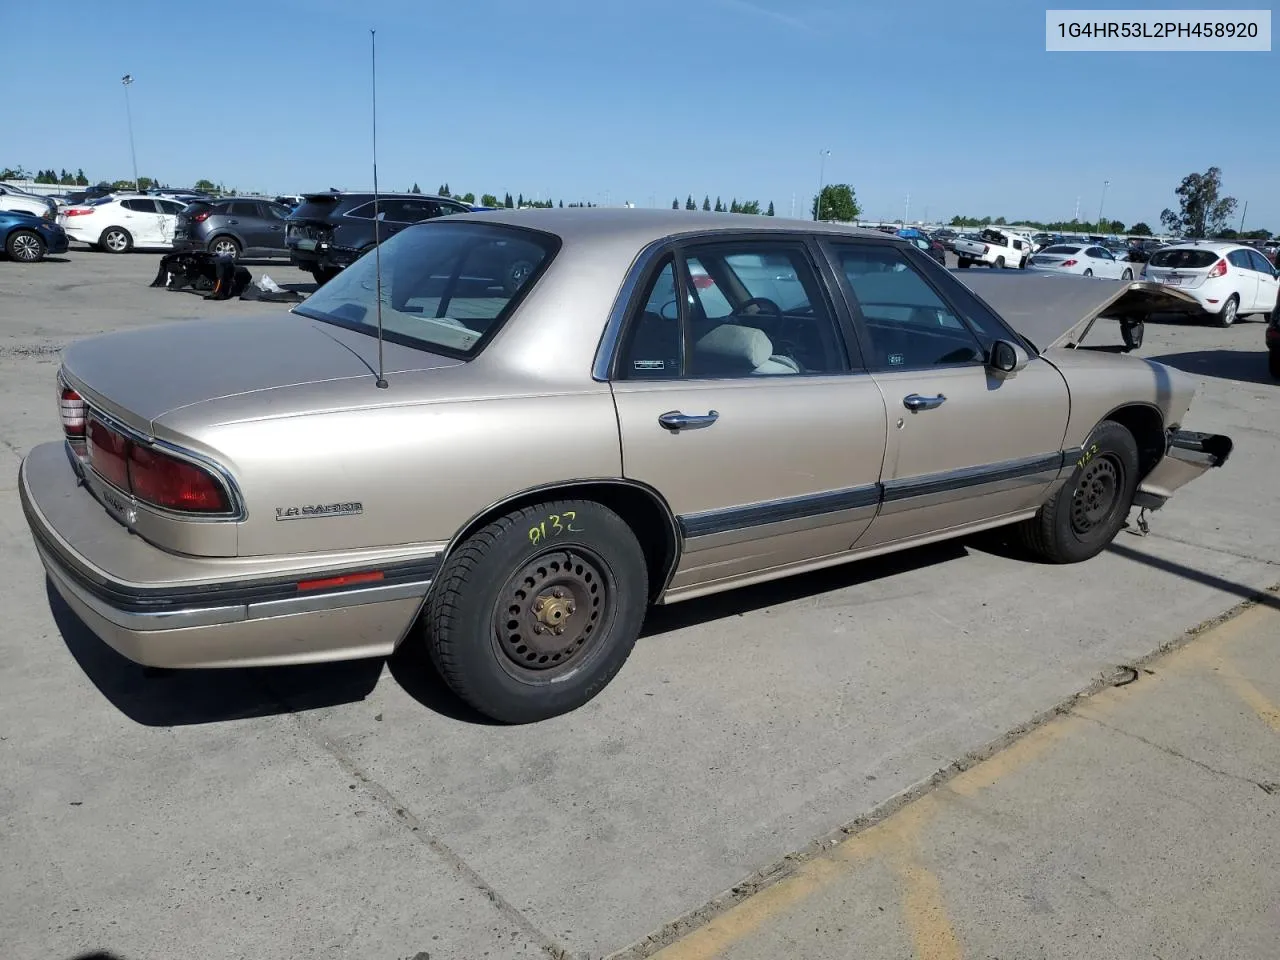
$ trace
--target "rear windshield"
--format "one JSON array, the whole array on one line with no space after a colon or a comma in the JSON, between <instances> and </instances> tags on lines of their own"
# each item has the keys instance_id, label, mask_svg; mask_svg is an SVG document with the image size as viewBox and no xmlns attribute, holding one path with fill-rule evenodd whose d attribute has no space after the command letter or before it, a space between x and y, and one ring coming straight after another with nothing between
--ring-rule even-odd
<instances>
[{"instance_id":1,"label":"rear windshield","mask_svg":"<svg viewBox=\"0 0 1280 960\"><path fill-rule=\"evenodd\" d=\"M333 216L339 205L345 198L340 195L336 195L332 197L316 197L306 198L293 212L290 216L300 219L313 219L324 220Z\"/></svg>"},{"instance_id":2,"label":"rear windshield","mask_svg":"<svg viewBox=\"0 0 1280 960\"><path fill-rule=\"evenodd\" d=\"M425 223L403 230L381 245L382 322L385 339L462 358L474 355L501 325L557 252L560 241L552 236L520 228L443 221ZM375 335L377 330L375 255L372 250L321 287L294 311L298 314Z\"/></svg>"},{"instance_id":3,"label":"rear windshield","mask_svg":"<svg viewBox=\"0 0 1280 960\"><path fill-rule=\"evenodd\" d=\"M1197 269L1209 267L1219 259L1218 254L1209 250L1184 248L1161 250L1153 254L1149 261L1149 266L1179 269Z\"/></svg>"},{"instance_id":4,"label":"rear windshield","mask_svg":"<svg viewBox=\"0 0 1280 960\"><path fill-rule=\"evenodd\" d=\"M1082 247L1077 246L1061 245L1055 245L1047 247L1040 252L1045 253L1074 254L1078 253Z\"/></svg>"},{"instance_id":5,"label":"rear windshield","mask_svg":"<svg viewBox=\"0 0 1280 960\"><path fill-rule=\"evenodd\" d=\"M213 209L213 204L205 201L192 201L183 209L182 214L189 216L193 216L204 211Z\"/></svg>"}]
</instances>

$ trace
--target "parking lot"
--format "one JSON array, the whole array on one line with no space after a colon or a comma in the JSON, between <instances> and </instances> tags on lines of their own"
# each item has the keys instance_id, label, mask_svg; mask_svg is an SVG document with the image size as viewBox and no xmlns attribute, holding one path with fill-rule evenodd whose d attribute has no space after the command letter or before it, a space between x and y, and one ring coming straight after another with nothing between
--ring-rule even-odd
<instances>
[{"instance_id":1,"label":"parking lot","mask_svg":"<svg viewBox=\"0 0 1280 960\"><path fill-rule=\"evenodd\" d=\"M149 674L105 648L47 588L17 500L17 464L28 449L60 434L53 382L61 347L80 336L171 321L285 311L287 304L205 301L191 293L149 289L159 255L91 253L80 247L43 263L0 265L0 539L0 833L0 938L6 958L67 958L94 948L118 956L452 958L708 956L901 957L1020 956L1151 956L1160 931L1146 927L1069 952L1054 931L1004 941L973 926L940 924L927 877L899 904L880 877L842 877L808 913L769 908L767 896L797 904L827 847L869 834L876 820L944 789L966 799L963 769L1025 749L1078 694L1136 676L1135 692L1157 683L1171 660L1147 660L1280 581L1279 385L1268 377L1261 322L1219 329L1187 322L1149 323L1141 353L1199 376L1200 392L1184 428L1230 434L1237 444L1231 462L1181 491L1141 537L1131 528L1099 559L1066 568L1028 563L993 535L919 549L655 611L632 658L602 695L574 714L521 728L487 725L449 695L410 642L391 660L309 668ZM1065 764L1102 785L1133 782L1108 815L1145 822L1154 797L1184 797L1197 815L1167 818L1168 830L1214 832L1220 804L1250 811L1224 827L1232 843L1171 844L1132 875L1114 862L1095 908L1124 921L1123 890L1150 891L1181 877L1180 915L1210 917L1237 884L1244 912L1277 888L1276 864L1237 862L1253 844L1273 843L1280 767L1277 675L1265 642L1274 620L1250 625L1237 672L1258 698L1195 677L1149 710L1204 723L1202 761L1254 786L1245 802L1186 762L1137 781L1141 758L1108 769L1119 748L1091 741L1064 758L1038 753L1034 772L1055 787L1012 799L1010 811L912 833L915 848L953 863L957 841L1008 853L1034 835L1047 857L1090 837L1098 864L1132 852L1100 841L1087 816L1050 815L1075 784ZM986 876L1010 916L1042 917L1087 902L1065 877L982 874L973 866L954 876ZM1212 943L1180 941L1165 956L1266 956L1262 920L1249 913ZM1109 704L1110 690L1080 711L1138 730L1146 700ZM312 279L280 262L250 262L251 272L307 292Z\"/></svg>"}]
</instances>

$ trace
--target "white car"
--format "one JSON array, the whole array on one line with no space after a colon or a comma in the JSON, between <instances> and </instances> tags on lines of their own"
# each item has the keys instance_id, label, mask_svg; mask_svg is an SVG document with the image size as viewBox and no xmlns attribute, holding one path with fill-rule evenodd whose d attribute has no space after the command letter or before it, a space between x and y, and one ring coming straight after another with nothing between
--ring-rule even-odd
<instances>
[{"instance_id":1,"label":"white car","mask_svg":"<svg viewBox=\"0 0 1280 960\"><path fill-rule=\"evenodd\" d=\"M1028 269L1040 271L1100 277L1130 282L1134 277L1134 265L1125 258L1120 260L1102 245L1063 243L1048 246L1031 257L1028 263Z\"/></svg>"},{"instance_id":2,"label":"white car","mask_svg":"<svg viewBox=\"0 0 1280 960\"><path fill-rule=\"evenodd\" d=\"M57 207L53 200L32 194L6 184L0 184L0 211L17 211L31 213L48 220L55 220Z\"/></svg>"},{"instance_id":3,"label":"white car","mask_svg":"<svg viewBox=\"0 0 1280 960\"><path fill-rule=\"evenodd\" d=\"M1177 287L1197 300L1204 311L1221 327L1231 326L1237 318L1252 314L1266 317L1275 310L1280 292L1280 278L1275 267L1258 251L1250 247L1226 241L1203 241L1178 244L1160 249L1152 254L1143 272L1144 279Z\"/></svg>"},{"instance_id":4,"label":"white car","mask_svg":"<svg viewBox=\"0 0 1280 960\"><path fill-rule=\"evenodd\" d=\"M63 209L58 215L58 221L70 238L112 253L124 253L134 249L172 249L177 215L187 206L179 201L139 194L114 194Z\"/></svg>"}]
</instances>

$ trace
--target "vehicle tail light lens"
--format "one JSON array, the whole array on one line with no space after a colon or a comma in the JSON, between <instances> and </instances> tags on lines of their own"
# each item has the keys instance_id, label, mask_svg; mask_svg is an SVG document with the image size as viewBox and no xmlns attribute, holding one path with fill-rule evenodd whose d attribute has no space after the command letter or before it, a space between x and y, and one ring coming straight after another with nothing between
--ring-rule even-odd
<instances>
[{"instance_id":1,"label":"vehicle tail light lens","mask_svg":"<svg viewBox=\"0 0 1280 960\"><path fill-rule=\"evenodd\" d=\"M195 222L200 223L207 219L210 215L211 211L202 211L192 216L191 219Z\"/></svg>"},{"instance_id":2,"label":"vehicle tail light lens","mask_svg":"<svg viewBox=\"0 0 1280 960\"><path fill-rule=\"evenodd\" d=\"M714 280L708 275L693 275L693 282L696 289L706 289L714 286Z\"/></svg>"},{"instance_id":3,"label":"vehicle tail light lens","mask_svg":"<svg viewBox=\"0 0 1280 960\"><path fill-rule=\"evenodd\" d=\"M129 441L122 435L96 420L90 420L88 426L88 454L90 463L94 471L105 480L126 491L130 489L127 460Z\"/></svg>"},{"instance_id":4,"label":"vehicle tail light lens","mask_svg":"<svg viewBox=\"0 0 1280 960\"><path fill-rule=\"evenodd\" d=\"M82 207L69 207L62 212L68 217L70 217L89 214L94 212L92 208Z\"/></svg>"},{"instance_id":5,"label":"vehicle tail light lens","mask_svg":"<svg viewBox=\"0 0 1280 960\"><path fill-rule=\"evenodd\" d=\"M1226 275L1228 271L1227 266L1227 261L1220 258L1207 275L1210 278L1218 278Z\"/></svg>"},{"instance_id":6,"label":"vehicle tail light lens","mask_svg":"<svg viewBox=\"0 0 1280 960\"><path fill-rule=\"evenodd\" d=\"M66 437L81 437L85 436L87 407L82 397L74 390L64 386L60 392L59 406L60 418Z\"/></svg>"},{"instance_id":7,"label":"vehicle tail light lens","mask_svg":"<svg viewBox=\"0 0 1280 960\"><path fill-rule=\"evenodd\" d=\"M168 509L186 512L226 512L229 507L220 484L206 471L190 463L135 443L129 443L128 462L128 474L131 492L140 500Z\"/></svg>"},{"instance_id":8,"label":"vehicle tail light lens","mask_svg":"<svg viewBox=\"0 0 1280 960\"><path fill-rule=\"evenodd\" d=\"M1069 259L1062 262L1060 266L1066 267L1070 267L1075 265L1079 262L1074 259Z\"/></svg>"},{"instance_id":9,"label":"vehicle tail light lens","mask_svg":"<svg viewBox=\"0 0 1280 960\"><path fill-rule=\"evenodd\" d=\"M95 473L118 488L131 494L144 503L170 510L195 513L225 513L231 508L225 490L212 474L199 466L132 440L93 417L89 417L87 427L88 461Z\"/></svg>"},{"instance_id":10,"label":"vehicle tail light lens","mask_svg":"<svg viewBox=\"0 0 1280 960\"><path fill-rule=\"evenodd\" d=\"M984 244L983 249L983 255L985 256L989 251L990 250L989 245Z\"/></svg>"}]
</instances>

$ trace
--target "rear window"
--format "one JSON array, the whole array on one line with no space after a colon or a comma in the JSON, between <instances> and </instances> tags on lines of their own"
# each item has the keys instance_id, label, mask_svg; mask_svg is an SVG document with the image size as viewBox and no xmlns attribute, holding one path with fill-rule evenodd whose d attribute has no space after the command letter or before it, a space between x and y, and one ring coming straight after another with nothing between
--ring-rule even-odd
<instances>
[{"instance_id":1,"label":"rear window","mask_svg":"<svg viewBox=\"0 0 1280 960\"><path fill-rule=\"evenodd\" d=\"M1189 248L1181 249L1167 249L1158 251L1151 256L1149 262L1150 266L1159 268L1184 269L1200 269L1208 267L1215 263L1219 258L1218 254L1210 250Z\"/></svg>"},{"instance_id":2,"label":"rear window","mask_svg":"<svg viewBox=\"0 0 1280 960\"><path fill-rule=\"evenodd\" d=\"M1042 253L1071 254L1075 254L1079 252L1081 247L1077 246L1063 245L1054 245L1048 247L1041 251Z\"/></svg>"},{"instance_id":3,"label":"rear window","mask_svg":"<svg viewBox=\"0 0 1280 960\"><path fill-rule=\"evenodd\" d=\"M324 220L333 216L339 205L345 198L339 195L331 197L326 196L305 198L302 204L294 210L292 216L298 219L309 219Z\"/></svg>"},{"instance_id":4,"label":"rear window","mask_svg":"<svg viewBox=\"0 0 1280 960\"><path fill-rule=\"evenodd\" d=\"M382 323L386 340L466 359L478 352L511 313L560 248L558 238L521 228L444 221L407 228L381 245ZM297 314L375 335L377 330L376 291L376 258L371 250L295 308Z\"/></svg>"},{"instance_id":5,"label":"rear window","mask_svg":"<svg viewBox=\"0 0 1280 960\"><path fill-rule=\"evenodd\" d=\"M184 207L183 214L187 216L194 216L200 213L213 209L213 205L204 201L195 201Z\"/></svg>"}]
</instances>

